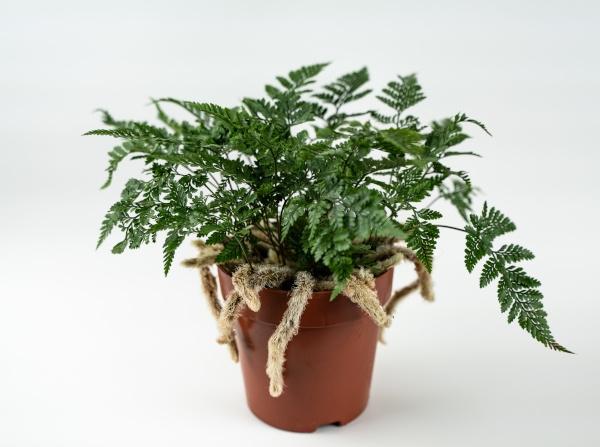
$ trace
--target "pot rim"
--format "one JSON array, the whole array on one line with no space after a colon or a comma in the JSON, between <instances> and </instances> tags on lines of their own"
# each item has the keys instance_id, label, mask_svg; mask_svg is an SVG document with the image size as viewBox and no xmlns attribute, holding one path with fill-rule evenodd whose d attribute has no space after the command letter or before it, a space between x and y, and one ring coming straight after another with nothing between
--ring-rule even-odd
<instances>
[{"instance_id":1,"label":"pot rim","mask_svg":"<svg viewBox=\"0 0 600 447\"><path fill-rule=\"evenodd\" d=\"M326 300L324 299L330 300L331 294L333 290L329 290L313 291L312 294L311 300ZM279 289L275 288L270 288L266 287L262 290L267 290L272 293L286 297L290 294L290 290ZM395 266L392 266L382 273L374 277L375 280L379 279L388 274L394 270ZM232 276L219 265L217 265L217 269L225 275L231 278ZM344 295L341 292L340 295Z\"/></svg>"}]
</instances>

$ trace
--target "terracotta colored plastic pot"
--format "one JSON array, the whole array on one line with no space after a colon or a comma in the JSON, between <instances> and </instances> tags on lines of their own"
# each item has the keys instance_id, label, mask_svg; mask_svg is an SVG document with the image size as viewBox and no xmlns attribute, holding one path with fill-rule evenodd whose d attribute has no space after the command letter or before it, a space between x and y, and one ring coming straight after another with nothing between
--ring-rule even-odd
<instances>
[{"instance_id":1,"label":"terracotta colored plastic pot","mask_svg":"<svg viewBox=\"0 0 600 447\"><path fill-rule=\"evenodd\" d=\"M329 292L315 292L309 301L301 320L299 333L292 339L287 348L284 374L285 386L282 396L272 398L269 393L269 380L266 374L267 352L268 341L286 309L289 291L265 289L260 293L261 307L257 314L244 307L236 325L236 338L249 408L258 418L275 427L296 432L313 432L320 426L329 424L344 425L359 416L367 406L379 328L360 309L345 296L341 295L331 302ZM393 268L375 279L378 298L383 305L390 297L393 277ZM218 275L222 293L226 297L233 288L231 276L219 268Z\"/></svg>"}]
</instances>

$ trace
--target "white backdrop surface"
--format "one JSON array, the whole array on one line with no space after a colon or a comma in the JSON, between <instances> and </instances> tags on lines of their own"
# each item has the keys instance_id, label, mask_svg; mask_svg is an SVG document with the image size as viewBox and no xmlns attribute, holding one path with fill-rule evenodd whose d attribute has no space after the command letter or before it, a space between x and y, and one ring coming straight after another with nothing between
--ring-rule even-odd
<instances>
[{"instance_id":1,"label":"white backdrop surface","mask_svg":"<svg viewBox=\"0 0 600 447\"><path fill-rule=\"evenodd\" d=\"M0 8L0 169L0 447L109 446L287 445L518 446L597 446L600 388L598 253L598 107L600 88L600 8L595 1L395 2L144 1L58 2L3 2ZM416 110L429 121L463 111L488 124L494 138L477 133L465 146L481 152L485 158L465 162L485 198L511 216L519 226L515 238L538 254L529 270L542 280L551 326L558 340L578 353L570 356L545 350L514 325L507 326L492 288L481 291L462 265L462 235L446 231L438 248L434 275L438 300L431 305L415 297L403 303L387 336L388 345L378 350L370 405L362 417L344 428L326 427L309 436L277 431L256 420L245 406L240 370L214 341L217 330L201 296L197 274L179 267L163 278L159 246L117 256L94 248L101 216L118 195L120 186L138 168L125 165L111 190L100 192L110 140L80 135L100 124L94 108L107 107L118 117L153 118L148 98L168 96L233 105L244 96L259 95L265 83L295 67L331 60L325 79L368 64L376 89L397 74L417 73L428 97ZM398 285L413 273L404 265L398 275ZM194 252L188 244L178 253L178 260Z\"/></svg>"}]
</instances>

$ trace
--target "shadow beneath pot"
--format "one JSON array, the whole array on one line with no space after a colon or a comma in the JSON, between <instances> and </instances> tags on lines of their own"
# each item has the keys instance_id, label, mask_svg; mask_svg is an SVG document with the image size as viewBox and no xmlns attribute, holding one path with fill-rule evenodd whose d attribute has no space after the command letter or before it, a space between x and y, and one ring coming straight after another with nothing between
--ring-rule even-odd
<instances>
[{"instance_id":1,"label":"shadow beneath pot","mask_svg":"<svg viewBox=\"0 0 600 447\"><path fill-rule=\"evenodd\" d=\"M337 422L319 427L317 433L321 434L338 433L341 427L346 432L359 432L375 430L389 431L413 429L417 427L427 427L432 419L439 420L446 420L467 407L472 406L473 402L469 403L469 399L458 389L454 388L448 383L441 382L435 385L426 381L419 382L416 377L413 386L410 381L396 382L392 385L387 381L388 385L374 391L364 412L354 420L344 424Z\"/></svg>"}]
</instances>

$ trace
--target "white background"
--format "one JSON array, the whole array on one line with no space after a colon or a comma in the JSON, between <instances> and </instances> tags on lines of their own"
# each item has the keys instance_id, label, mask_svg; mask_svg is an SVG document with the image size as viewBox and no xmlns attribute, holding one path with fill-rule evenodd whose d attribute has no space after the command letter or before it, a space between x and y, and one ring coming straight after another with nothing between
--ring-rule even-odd
<instances>
[{"instance_id":1,"label":"white background","mask_svg":"<svg viewBox=\"0 0 600 447\"><path fill-rule=\"evenodd\" d=\"M0 250L0 446L197 446L236 443L243 445L284 445L523 446L599 446L600 361L598 315L598 142L600 75L600 9L595 1L402 2L398 1L289 2L103 1L2 2L0 6ZM325 80L368 64L375 89L396 75L417 72L429 98L415 110L429 121L463 111L485 122L495 135L492 139L477 131L465 147L483 152L485 158L464 161L485 198L509 214L520 227L513 239L530 247L538 256L528 269L542 280L550 323L558 340L578 353L573 356L548 351L502 316L493 289L478 290L476 277L467 274L462 263L462 234L444 231L434 271L438 300L431 305L414 296L401 305L385 346L379 348L370 404L363 416L345 428L326 427L309 436L278 431L256 420L245 406L239 366L231 364L223 347L214 343L216 328L202 298L196 273L176 267L166 280L162 274L159 246L117 256L94 248L101 216L116 198L125 179L137 173L138 166L123 167L112 190L100 191L110 139L80 136L84 131L100 126L95 107L108 107L117 117L153 119L148 97L168 96L234 105L244 96L260 95L263 84L299 65L332 60ZM399 283L410 278L410 267L400 266ZM194 252L188 244L178 253L178 261ZM450 216L445 223L458 224L460 219Z\"/></svg>"}]
</instances>

